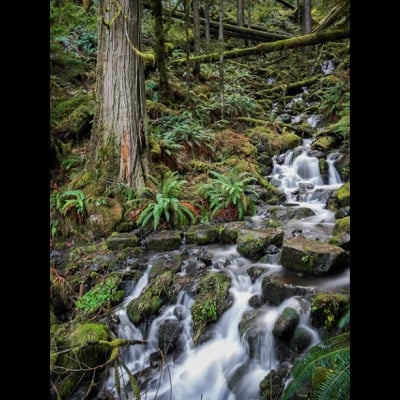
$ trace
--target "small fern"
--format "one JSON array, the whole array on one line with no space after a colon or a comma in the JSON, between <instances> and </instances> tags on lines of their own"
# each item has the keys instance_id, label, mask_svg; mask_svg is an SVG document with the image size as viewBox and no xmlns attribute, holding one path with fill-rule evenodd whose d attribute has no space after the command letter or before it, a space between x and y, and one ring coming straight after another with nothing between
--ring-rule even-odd
<instances>
[{"instance_id":1,"label":"small fern","mask_svg":"<svg viewBox=\"0 0 400 400\"><path fill-rule=\"evenodd\" d=\"M350 333L346 332L328 339L311 348L305 356L305 357L295 363L291 372L293 379L288 385L284 391L281 400L289 400L298 390L301 386L312 381L313 376L321 366L325 371L324 377L315 388L313 387L314 396L312 398L316 400L346 400L350 398Z\"/></svg>"}]
</instances>

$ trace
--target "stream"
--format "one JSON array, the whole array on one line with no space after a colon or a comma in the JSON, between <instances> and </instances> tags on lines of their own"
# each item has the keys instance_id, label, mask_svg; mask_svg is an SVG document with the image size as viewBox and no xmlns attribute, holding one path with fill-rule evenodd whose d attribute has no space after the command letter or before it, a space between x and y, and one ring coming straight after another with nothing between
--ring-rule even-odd
<instances>
[{"instance_id":1,"label":"stream","mask_svg":"<svg viewBox=\"0 0 400 400\"><path fill-rule=\"evenodd\" d=\"M267 275L280 274L292 283L311 288L316 287L325 290L337 291L348 289L350 277L349 269L328 277L305 277L284 271L279 260L279 253L269 256L266 263L253 262L241 256L236 249L236 245L203 245L211 255L212 263L208 268L208 273L226 273L231 279L230 293L232 298L232 304L211 328L209 339L194 345L191 332L192 326L191 308L195 300L187 289L180 292L176 304L165 307L160 315L144 328L133 325L126 315L125 308L130 301L140 295L148 283L148 277L157 253L148 260L147 268L139 281L132 285L131 291L116 311L119 322L115 332L118 337L132 339L147 339L147 345L129 346L122 351L125 364L133 374L146 371L140 382L141 400L259 400L259 384L271 370L279 367L275 339L272 333L274 324L284 308L293 307L300 316L299 325L310 333L311 341L307 349L321 341L318 333L310 324L310 302L301 296L290 297L277 306L266 304L259 307L255 324L260 333L251 346L245 338L246 332L240 334L239 325L245 313L254 309L249 304L250 298L261 293L261 282ZM301 232L306 238L327 241L331 235L335 220L334 213L326 209L325 204L330 192L338 189L342 183L334 165L340 154L335 151L327 156L328 174L322 178L319 168L319 161L310 148L311 139L304 139L302 145L274 158L272 174L267 178L286 195L287 203L281 208L307 208L312 211L311 216L297 219L289 219L283 222L285 238L291 238L294 232ZM179 320L182 327L179 339L180 351L167 356L163 362L151 365L152 354L158 352L158 328L167 320ZM115 385L115 371L112 367L97 398L102 399L119 398ZM119 371L123 389L122 399L134 400L125 369ZM251 220L257 226L269 217L269 211L261 210ZM246 270L253 265L264 271L253 282ZM186 274L183 264L180 274Z\"/></svg>"}]
</instances>

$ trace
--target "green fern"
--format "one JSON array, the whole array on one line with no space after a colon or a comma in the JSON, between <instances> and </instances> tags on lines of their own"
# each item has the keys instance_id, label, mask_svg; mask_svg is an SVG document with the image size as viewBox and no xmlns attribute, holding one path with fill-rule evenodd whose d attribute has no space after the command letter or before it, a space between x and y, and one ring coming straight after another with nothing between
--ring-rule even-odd
<instances>
[{"instance_id":1,"label":"green fern","mask_svg":"<svg viewBox=\"0 0 400 400\"><path fill-rule=\"evenodd\" d=\"M146 226L153 222L153 230L157 229L161 222L174 227L185 226L195 221L195 207L190 203L179 200L180 193L182 192L182 185L187 182L181 179L178 173L167 171L158 181L154 176L149 176L147 185L143 190L141 195L143 201L147 204L139 216L137 223L141 226Z\"/></svg>"},{"instance_id":2,"label":"green fern","mask_svg":"<svg viewBox=\"0 0 400 400\"><path fill-rule=\"evenodd\" d=\"M312 398L315 400L347 400L350 396L349 388L350 384L350 333L346 332L328 339L311 348L304 358L295 363L291 372L293 379L285 389L282 396L282 400L289 400L298 390L302 386L312 381L312 379L318 368L324 368L324 378L313 389L314 393Z\"/></svg>"},{"instance_id":3,"label":"green fern","mask_svg":"<svg viewBox=\"0 0 400 400\"><path fill-rule=\"evenodd\" d=\"M253 214L255 210L255 206L252 200L247 196L245 192L258 196L258 194L248 185L256 179L246 171L240 172L237 166L229 171L228 176L215 171L211 171L210 174L215 177L209 182L201 186L200 190L208 201L212 212L212 217L221 210L233 207L238 211L238 215L239 221L243 219L245 215Z\"/></svg>"}]
</instances>

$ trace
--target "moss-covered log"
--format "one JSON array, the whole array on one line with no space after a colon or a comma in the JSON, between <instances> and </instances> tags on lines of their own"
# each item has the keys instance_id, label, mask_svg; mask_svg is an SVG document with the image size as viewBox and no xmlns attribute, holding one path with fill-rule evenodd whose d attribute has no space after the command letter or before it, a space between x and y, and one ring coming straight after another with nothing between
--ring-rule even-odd
<instances>
[{"instance_id":1,"label":"moss-covered log","mask_svg":"<svg viewBox=\"0 0 400 400\"><path fill-rule=\"evenodd\" d=\"M271 88L256 92L254 94L256 97L260 95L264 96L269 94L282 93L287 93L292 92L305 86L309 86L321 80L321 78L316 76L309 79L307 79L295 82L290 84L284 85L278 85Z\"/></svg>"},{"instance_id":2,"label":"moss-covered log","mask_svg":"<svg viewBox=\"0 0 400 400\"><path fill-rule=\"evenodd\" d=\"M223 55L225 60L252 55L271 53L271 52L297 48L322 43L341 40L350 37L350 29L347 28L342 30L335 30L327 32L323 32L299 36L267 43L262 43L256 46L247 48L237 49L224 52ZM188 61L203 63L219 61L219 53L212 53L196 57L190 57ZM186 58L181 58L171 63L181 65L187 62Z\"/></svg>"}]
</instances>

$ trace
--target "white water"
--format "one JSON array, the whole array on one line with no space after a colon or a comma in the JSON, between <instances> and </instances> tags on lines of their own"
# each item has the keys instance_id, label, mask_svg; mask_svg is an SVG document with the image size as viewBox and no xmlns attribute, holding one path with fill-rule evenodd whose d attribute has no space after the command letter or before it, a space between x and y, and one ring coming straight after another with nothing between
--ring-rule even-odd
<instances>
[{"instance_id":1,"label":"white water","mask_svg":"<svg viewBox=\"0 0 400 400\"><path fill-rule=\"evenodd\" d=\"M329 192L336 190L342 185L341 179L333 163L341 156L337 152L329 154L326 159L328 166L328 182L324 184L324 180L320 173L318 158L310 155L310 146L312 139L303 139L303 145L288 151L279 158L284 157L284 163L278 164L278 157L274 157L273 164L273 170L270 176L271 183L273 184L286 194L287 204L293 206L310 208L316 215L298 220L289 221L285 227L286 236L291 236L291 232L295 229L302 229L303 235L311 239L318 239L323 241L329 238L335 221L334 213L326 208L326 202Z\"/></svg>"}]
</instances>

